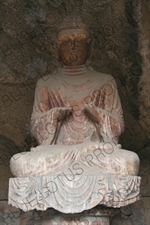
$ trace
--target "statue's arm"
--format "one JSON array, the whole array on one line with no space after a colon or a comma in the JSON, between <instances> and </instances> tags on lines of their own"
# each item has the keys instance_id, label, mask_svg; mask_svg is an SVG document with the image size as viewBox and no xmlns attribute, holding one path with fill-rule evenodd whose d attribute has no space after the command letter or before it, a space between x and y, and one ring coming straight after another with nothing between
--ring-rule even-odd
<instances>
[{"instance_id":1,"label":"statue's arm","mask_svg":"<svg viewBox=\"0 0 150 225\"><path fill-rule=\"evenodd\" d=\"M31 118L31 132L34 137L35 137L39 144L52 144L55 142L55 138L57 138L57 135L56 135L59 131L60 125L64 119L72 113L72 109L68 107L67 107L63 104L63 100L58 92L54 93L52 91L48 91L48 89L45 82L41 80L39 80L36 86L34 102L33 108L33 112Z\"/></svg>"},{"instance_id":2,"label":"statue's arm","mask_svg":"<svg viewBox=\"0 0 150 225\"><path fill-rule=\"evenodd\" d=\"M101 96L99 96L99 105L98 103L95 107L94 102L92 102L87 105L85 105L85 107L87 114L91 115L91 117L95 123L97 123L99 126L100 131L101 135L106 137L106 138L115 142L117 142L120 135L124 130L124 125L123 114L119 96L118 91L116 87L116 83L112 77L110 76L109 82L105 85L104 84L105 91L101 89L101 93L103 93L103 105L100 100Z\"/></svg>"},{"instance_id":3,"label":"statue's arm","mask_svg":"<svg viewBox=\"0 0 150 225\"><path fill-rule=\"evenodd\" d=\"M105 134L114 142L118 142L119 137L124 130L124 124L123 113L119 95L118 92L115 80L112 78L108 84L110 84L107 86L112 88L112 93L107 95L107 94L105 95L104 104L104 114L102 109L100 109L100 113L101 112L105 115L103 119L103 124L102 129L105 130Z\"/></svg>"},{"instance_id":4,"label":"statue's arm","mask_svg":"<svg viewBox=\"0 0 150 225\"><path fill-rule=\"evenodd\" d=\"M49 100L48 92L47 88L42 85L42 82L39 81L37 84L35 92L35 96L34 101L33 110L31 118L31 132L34 137L35 137L39 144L51 144L53 140L57 125L57 116L58 110L55 110L57 109L51 107Z\"/></svg>"}]
</instances>

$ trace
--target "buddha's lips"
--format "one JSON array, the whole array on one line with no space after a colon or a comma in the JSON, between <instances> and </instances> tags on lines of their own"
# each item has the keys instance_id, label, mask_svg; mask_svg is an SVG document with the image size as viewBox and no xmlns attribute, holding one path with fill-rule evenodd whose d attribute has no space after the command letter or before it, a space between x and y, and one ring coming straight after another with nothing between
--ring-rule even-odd
<instances>
[{"instance_id":1,"label":"buddha's lips","mask_svg":"<svg viewBox=\"0 0 150 225\"><path fill-rule=\"evenodd\" d=\"M77 51L75 50L71 50L70 53L72 55L77 55Z\"/></svg>"},{"instance_id":2,"label":"buddha's lips","mask_svg":"<svg viewBox=\"0 0 150 225\"><path fill-rule=\"evenodd\" d=\"M69 61L77 61L78 57L77 54L71 54L69 58Z\"/></svg>"}]
</instances>

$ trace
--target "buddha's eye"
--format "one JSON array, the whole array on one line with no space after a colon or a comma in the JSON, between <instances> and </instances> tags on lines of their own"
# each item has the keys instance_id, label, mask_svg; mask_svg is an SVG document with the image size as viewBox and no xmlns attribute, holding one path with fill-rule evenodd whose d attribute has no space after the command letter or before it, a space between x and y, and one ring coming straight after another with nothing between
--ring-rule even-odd
<instances>
[{"instance_id":1,"label":"buddha's eye","mask_svg":"<svg viewBox=\"0 0 150 225\"><path fill-rule=\"evenodd\" d=\"M85 40L75 40L75 43L79 45L85 43L87 41Z\"/></svg>"},{"instance_id":2,"label":"buddha's eye","mask_svg":"<svg viewBox=\"0 0 150 225\"><path fill-rule=\"evenodd\" d=\"M71 44L73 42L70 40L66 40L62 42L62 44L67 45Z\"/></svg>"},{"instance_id":3,"label":"buddha's eye","mask_svg":"<svg viewBox=\"0 0 150 225\"><path fill-rule=\"evenodd\" d=\"M76 40L77 43L83 43L85 41L83 40Z\"/></svg>"}]
</instances>

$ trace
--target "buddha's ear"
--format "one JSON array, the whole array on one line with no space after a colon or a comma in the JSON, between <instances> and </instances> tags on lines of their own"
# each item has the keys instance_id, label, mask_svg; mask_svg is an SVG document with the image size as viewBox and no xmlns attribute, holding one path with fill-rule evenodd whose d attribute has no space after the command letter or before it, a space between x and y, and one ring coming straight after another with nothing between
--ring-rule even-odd
<instances>
[{"instance_id":1,"label":"buddha's ear","mask_svg":"<svg viewBox=\"0 0 150 225\"><path fill-rule=\"evenodd\" d=\"M88 59L90 57L91 51L92 41L89 37L87 40L88 46Z\"/></svg>"},{"instance_id":2,"label":"buddha's ear","mask_svg":"<svg viewBox=\"0 0 150 225\"><path fill-rule=\"evenodd\" d=\"M61 55L59 51L59 48L57 52L58 54L58 61L61 62L62 60Z\"/></svg>"},{"instance_id":3,"label":"buddha's ear","mask_svg":"<svg viewBox=\"0 0 150 225\"><path fill-rule=\"evenodd\" d=\"M60 44L58 40L57 41L55 45L55 47L57 51L58 57L58 61L61 61L60 50L59 52Z\"/></svg>"},{"instance_id":4,"label":"buddha's ear","mask_svg":"<svg viewBox=\"0 0 150 225\"><path fill-rule=\"evenodd\" d=\"M56 48L58 52L59 50L59 41L57 40L55 44L55 48Z\"/></svg>"}]
</instances>

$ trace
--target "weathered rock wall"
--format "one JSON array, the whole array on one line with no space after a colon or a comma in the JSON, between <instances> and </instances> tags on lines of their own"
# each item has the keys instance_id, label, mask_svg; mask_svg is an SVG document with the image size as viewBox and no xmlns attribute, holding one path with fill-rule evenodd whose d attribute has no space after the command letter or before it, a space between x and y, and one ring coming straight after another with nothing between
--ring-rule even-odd
<instances>
[{"instance_id":1,"label":"weathered rock wall","mask_svg":"<svg viewBox=\"0 0 150 225\"><path fill-rule=\"evenodd\" d=\"M77 11L87 23L90 29L93 39L91 56L87 63L92 65L96 70L107 73L112 74L116 80L123 108L126 128L125 133L120 137L120 142L125 149L129 149L138 153L141 160L141 165L140 174L142 177L142 201L133 205L132 216L124 218L122 224L132 224L147 225L150 221L145 207L150 203L150 136L149 132L150 122L150 49L149 45L150 33L150 1L148 0L86 0L27 0L0 0L0 88L1 92L0 101L1 128L0 133L0 200L7 200L8 186L8 178L12 176L9 169L9 161L11 156L16 153L22 151L28 151L30 147L36 144L35 140L31 137L29 129L34 97L34 91L37 80L45 75L54 71L60 65L57 59L57 53L55 45L57 34L57 28L64 17L73 11ZM138 220L136 215L143 215L145 222ZM119 214L112 223L116 225L116 218L121 220L121 214ZM2 210L2 217L5 221L5 214Z\"/></svg>"}]
</instances>

